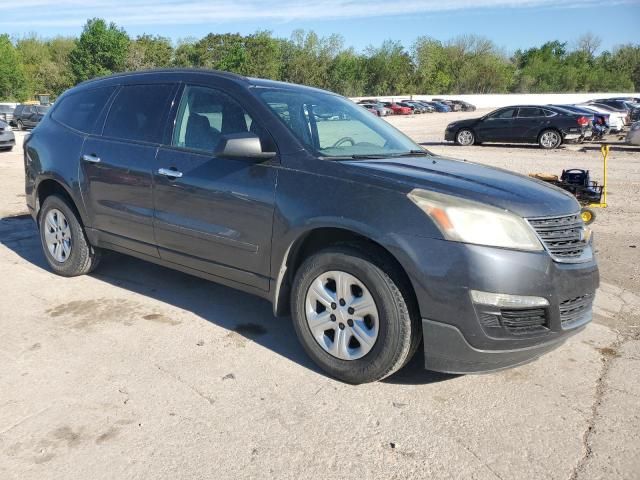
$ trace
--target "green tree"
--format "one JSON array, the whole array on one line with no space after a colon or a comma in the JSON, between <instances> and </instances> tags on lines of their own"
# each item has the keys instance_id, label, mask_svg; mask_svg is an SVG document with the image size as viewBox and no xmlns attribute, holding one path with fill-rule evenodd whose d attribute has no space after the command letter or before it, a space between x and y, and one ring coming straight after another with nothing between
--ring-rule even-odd
<instances>
[{"instance_id":1,"label":"green tree","mask_svg":"<svg viewBox=\"0 0 640 480\"><path fill-rule=\"evenodd\" d=\"M102 19L95 18L87 21L82 33L70 55L71 68L77 82L100 76L122 71L125 69L130 39L124 30L118 27L113 23L108 24Z\"/></svg>"},{"instance_id":2,"label":"green tree","mask_svg":"<svg viewBox=\"0 0 640 480\"><path fill-rule=\"evenodd\" d=\"M366 48L367 59L366 63L367 75L367 94L376 95L393 95L413 93L415 88L413 83L414 77L414 65L411 57L399 41L385 40L379 48L371 47Z\"/></svg>"},{"instance_id":3,"label":"green tree","mask_svg":"<svg viewBox=\"0 0 640 480\"><path fill-rule=\"evenodd\" d=\"M24 68L26 80L26 87L29 97L33 97L37 93L48 93L56 96L73 85L74 81L70 68L69 55L74 46L73 38L58 37L48 40L42 39L32 34L17 41L16 47Z\"/></svg>"},{"instance_id":4,"label":"green tree","mask_svg":"<svg viewBox=\"0 0 640 480\"><path fill-rule=\"evenodd\" d=\"M271 32L267 31L259 31L252 35L244 37L244 45L246 53L246 60L240 72L244 75L279 80L280 76L281 48L282 42L272 37Z\"/></svg>"},{"instance_id":5,"label":"green tree","mask_svg":"<svg viewBox=\"0 0 640 480\"><path fill-rule=\"evenodd\" d=\"M154 68L165 68L171 66L173 59L173 47L169 38L144 34L131 41L129 45L126 63L126 68L133 71Z\"/></svg>"},{"instance_id":6,"label":"green tree","mask_svg":"<svg viewBox=\"0 0 640 480\"><path fill-rule=\"evenodd\" d=\"M178 67L202 67L196 48L196 44L197 40L194 38L187 38L185 39L180 39L177 43L176 47L174 51L173 66Z\"/></svg>"},{"instance_id":7,"label":"green tree","mask_svg":"<svg viewBox=\"0 0 640 480\"><path fill-rule=\"evenodd\" d=\"M9 101L20 101L25 100L27 96L26 85L26 79L24 71L19 55L7 34L2 34L0 37L0 100Z\"/></svg>"},{"instance_id":8,"label":"green tree","mask_svg":"<svg viewBox=\"0 0 640 480\"><path fill-rule=\"evenodd\" d=\"M198 61L198 65L206 68L226 71L238 73L242 72L245 67L247 60L247 53L244 47L243 37L239 33L214 34L210 33L195 44L195 51Z\"/></svg>"}]
</instances>

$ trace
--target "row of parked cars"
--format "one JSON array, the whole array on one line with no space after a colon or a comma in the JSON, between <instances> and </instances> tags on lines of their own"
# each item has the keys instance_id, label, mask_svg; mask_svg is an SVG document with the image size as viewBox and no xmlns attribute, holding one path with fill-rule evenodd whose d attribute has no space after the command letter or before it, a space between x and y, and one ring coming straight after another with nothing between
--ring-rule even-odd
<instances>
[{"instance_id":1,"label":"row of parked cars","mask_svg":"<svg viewBox=\"0 0 640 480\"><path fill-rule=\"evenodd\" d=\"M591 101L585 104L573 105L519 105L500 108L481 117L461 120L450 123L445 130L445 140L465 146L487 142L520 143L538 143L543 149L555 149L566 141L574 141L580 143L586 140L601 140L608 132L621 133L626 127L631 126L627 139L628 143L637 144L637 132L640 128L637 122L640 112L640 98L613 98Z\"/></svg>"},{"instance_id":2,"label":"row of parked cars","mask_svg":"<svg viewBox=\"0 0 640 480\"><path fill-rule=\"evenodd\" d=\"M0 103L0 151L11 151L15 145L15 136L11 127L15 127L20 130L24 130L33 128L38 125L49 109L51 105L41 105L29 103L23 104Z\"/></svg>"},{"instance_id":3,"label":"row of parked cars","mask_svg":"<svg viewBox=\"0 0 640 480\"><path fill-rule=\"evenodd\" d=\"M429 101L408 99L397 101L381 101L373 99L358 100L358 104L370 111L378 116L419 114L436 112L441 113L456 111L475 111L476 107L470 103L459 100L435 99Z\"/></svg>"},{"instance_id":4,"label":"row of parked cars","mask_svg":"<svg viewBox=\"0 0 640 480\"><path fill-rule=\"evenodd\" d=\"M16 105L12 104L0 104L0 120L12 126L22 130L35 127L49 110L50 105L41 105L26 103L28 104L20 104Z\"/></svg>"}]
</instances>

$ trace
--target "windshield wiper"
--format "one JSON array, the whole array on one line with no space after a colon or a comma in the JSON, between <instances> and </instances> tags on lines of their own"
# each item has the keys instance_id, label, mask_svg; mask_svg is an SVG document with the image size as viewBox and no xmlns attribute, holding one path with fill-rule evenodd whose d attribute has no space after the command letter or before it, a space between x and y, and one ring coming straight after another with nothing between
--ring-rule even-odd
<instances>
[{"instance_id":1,"label":"windshield wiper","mask_svg":"<svg viewBox=\"0 0 640 480\"><path fill-rule=\"evenodd\" d=\"M428 156L432 155L432 153L426 150L414 150L416 149L397 154L390 155L396 157L417 156Z\"/></svg>"},{"instance_id":2,"label":"windshield wiper","mask_svg":"<svg viewBox=\"0 0 640 480\"><path fill-rule=\"evenodd\" d=\"M375 159L381 159L388 158L393 155L383 154L353 154L355 155L335 156L321 156L320 159L331 160L354 160Z\"/></svg>"}]
</instances>

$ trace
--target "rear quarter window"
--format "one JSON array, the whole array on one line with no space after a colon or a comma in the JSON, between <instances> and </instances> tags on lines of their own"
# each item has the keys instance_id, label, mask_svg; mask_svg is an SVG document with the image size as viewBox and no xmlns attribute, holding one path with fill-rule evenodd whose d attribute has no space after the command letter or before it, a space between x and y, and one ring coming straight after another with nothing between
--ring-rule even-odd
<instances>
[{"instance_id":1,"label":"rear quarter window","mask_svg":"<svg viewBox=\"0 0 640 480\"><path fill-rule=\"evenodd\" d=\"M167 111L175 85L167 84L155 84L153 85L132 85L124 86L118 93L112 104L104 126L103 135L121 139L143 141L153 143L161 143Z\"/></svg>"},{"instance_id":2,"label":"rear quarter window","mask_svg":"<svg viewBox=\"0 0 640 480\"><path fill-rule=\"evenodd\" d=\"M111 95L114 91L116 87L103 87L69 94L60 101L52 113L52 118L61 123L79 131L86 133L91 132L100 113Z\"/></svg>"}]
</instances>

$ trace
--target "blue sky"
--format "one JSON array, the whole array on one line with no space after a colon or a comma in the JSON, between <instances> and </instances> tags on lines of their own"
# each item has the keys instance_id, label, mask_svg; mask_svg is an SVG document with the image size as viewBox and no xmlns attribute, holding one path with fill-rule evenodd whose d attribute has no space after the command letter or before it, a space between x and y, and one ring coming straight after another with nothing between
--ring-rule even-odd
<instances>
[{"instance_id":1,"label":"blue sky","mask_svg":"<svg viewBox=\"0 0 640 480\"><path fill-rule=\"evenodd\" d=\"M479 34L490 38L509 53L553 39L572 42L585 32L593 32L602 39L602 49L610 49L622 43L640 43L640 0L348 0L222 0L209 2L194 0L18 0L2 2L0 19L0 31L18 37L33 31L45 37L57 35L77 35L88 17L102 17L123 27L133 36L143 33L159 34L175 40L186 37L201 37L208 33L238 32L246 34L259 30L271 30L276 36L288 37L295 28L312 29L323 35L338 33L345 37L345 44L360 50L369 45L378 45L385 39L401 40L407 47L421 34L445 40L461 34Z\"/></svg>"}]
</instances>

